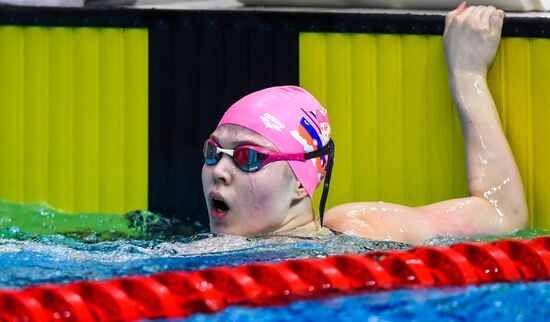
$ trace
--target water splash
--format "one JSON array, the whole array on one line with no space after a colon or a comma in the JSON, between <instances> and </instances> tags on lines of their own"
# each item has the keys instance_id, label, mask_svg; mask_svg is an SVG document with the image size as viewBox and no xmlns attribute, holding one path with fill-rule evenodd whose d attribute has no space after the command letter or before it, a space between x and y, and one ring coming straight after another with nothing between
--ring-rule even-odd
<instances>
[{"instance_id":1,"label":"water splash","mask_svg":"<svg viewBox=\"0 0 550 322\"><path fill-rule=\"evenodd\" d=\"M130 275L147 275L159 272L176 270L183 271L193 270L216 266L236 266L256 262L274 262L288 259L307 258L322 258L330 255L350 253L363 253L377 249L408 249L410 245L395 243L386 243L345 236L301 239L286 237L262 238L250 238L209 234L198 234L191 237L181 238L171 241L161 240L121 240L90 243L62 235L43 235L38 239L0 239L0 287L21 287L45 283L64 283L82 280L101 280Z\"/></svg>"},{"instance_id":2,"label":"water splash","mask_svg":"<svg viewBox=\"0 0 550 322\"><path fill-rule=\"evenodd\" d=\"M196 232L196 227L187 226L176 220L167 218L155 213L147 211L134 211L123 215L117 214L83 213L72 214L57 210L44 203L29 204L25 205L6 201L0 201L0 238L10 238L20 240L39 240L45 235L60 234L80 240L90 242L124 239L164 239L191 235Z\"/></svg>"}]
</instances>

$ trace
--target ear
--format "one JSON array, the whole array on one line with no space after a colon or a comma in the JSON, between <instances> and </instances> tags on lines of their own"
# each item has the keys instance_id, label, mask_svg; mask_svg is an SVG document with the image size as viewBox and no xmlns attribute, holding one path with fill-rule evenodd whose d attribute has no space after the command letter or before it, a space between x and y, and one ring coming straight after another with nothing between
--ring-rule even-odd
<instances>
[{"instance_id":1,"label":"ear","mask_svg":"<svg viewBox=\"0 0 550 322\"><path fill-rule=\"evenodd\" d=\"M295 188L294 197L295 200L300 200L306 197L308 197L308 194L306 190L299 181L296 180L296 184Z\"/></svg>"}]
</instances>

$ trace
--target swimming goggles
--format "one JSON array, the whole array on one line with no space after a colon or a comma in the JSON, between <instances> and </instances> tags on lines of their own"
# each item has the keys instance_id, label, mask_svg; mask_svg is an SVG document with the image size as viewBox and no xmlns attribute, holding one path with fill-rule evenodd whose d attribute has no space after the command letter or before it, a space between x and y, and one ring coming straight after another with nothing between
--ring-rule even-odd
<instances>
[{"instance_id":1,"label":"swimming goggles","mask_svg":"<svg viewBox=\"0 0 550 322\"><path fill-rule=\"evenodd\" d=\"M239 146L234 149L223 149L217 142L210 138L205 141L203 151L206 165L215 165L222 159L222 153L229 155L240 170L247 172L257 172L270 163L277 161L297 161L304 162L308 160L320 157L324 155L329 155L327 166L325 172L325 177L323 191L320 206L320 219L322 225L325 204L328 193L334 157L334 143L331 138L327 144L318 150L306 153L296 153L292 154L275 152L252 145L243 145Z\"/></svg>"}]
</instances>

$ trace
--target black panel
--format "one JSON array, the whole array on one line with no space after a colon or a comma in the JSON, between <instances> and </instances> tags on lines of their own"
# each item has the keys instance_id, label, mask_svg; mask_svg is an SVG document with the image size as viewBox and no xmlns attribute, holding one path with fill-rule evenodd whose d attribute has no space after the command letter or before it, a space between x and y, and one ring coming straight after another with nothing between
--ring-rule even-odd
<instances>
[{"instance_id":1,"label":"black panel","mask_svg":"<svg viewBox=\"0 0 550 322\"><path fill-rule=\"evenodd\" d=\"M282 31L252 31L244 28L223 29L216 20L211 20L206 27L198 27L188 20L183 20L179 27L162 24L150 28L150 84L149 129L150 133L149 150L149 200L150 210L181 219L188 224L198 220L204 224L207 220L201 185L202 143L215 128L224 111L235 101L248 93L269 86L288 84L298 84L298 33Z\"/></svg>"}]
</instances>

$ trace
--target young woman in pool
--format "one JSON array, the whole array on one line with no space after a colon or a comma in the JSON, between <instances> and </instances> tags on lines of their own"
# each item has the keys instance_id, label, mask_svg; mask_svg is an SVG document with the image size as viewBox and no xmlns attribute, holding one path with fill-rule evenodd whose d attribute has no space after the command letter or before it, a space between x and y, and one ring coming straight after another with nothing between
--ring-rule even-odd
<instances>
[{"instance_id":1,"label":"young woman in pool","mask_svg":"<svg viewBox=\"0 0 550 322\"><path fill-rule=\"evenodd\" d=\"M269 88L248 95L230 107L204 146L205 164L202 171L203 188L210 218L211 232L248 236L266 234L308 236L323 234L331 231L373 239L398 241L419 244L436 235L504 234L527 226L528 216L522 183L515 161L500 125L499 118L486 81L486 74L499 46L504 12L493 7L468 7L463 4L447 15L444 40L450 87L460 116L465 139L470 197L444 201L420 207L413 207L377 202L360 202L340 205L323 213L334 150L326 111L314 97L299 87L289 86ZM325 175L325 186L320 210L321 226L313 213L311 196Z\"/></svg>"}]
</instances>

